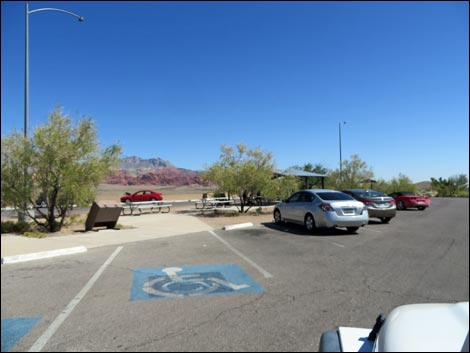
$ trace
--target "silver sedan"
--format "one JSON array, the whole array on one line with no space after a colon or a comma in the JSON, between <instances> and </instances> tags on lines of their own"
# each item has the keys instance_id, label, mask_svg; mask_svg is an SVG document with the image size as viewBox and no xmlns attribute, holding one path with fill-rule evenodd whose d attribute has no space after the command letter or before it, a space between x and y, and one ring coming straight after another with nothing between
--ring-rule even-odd
<instances>
[{"instance_id":1,"label":"silver sedan","mask_svg":"<svg viewBox=\"0 0 470 353\"><path fill-rule=\"evenodd\" d=\"M313 232L318 228L329 228L344 227L350 232L354 233L361 227L367 224L369 220L368 211L363 203L342 192L324 189L310 189L299 191L293 194L287 199L275 206L274 213L274 219L276 223L287 222L292 222L304 225L308 231Z\"/></svg>"}]
</instances>

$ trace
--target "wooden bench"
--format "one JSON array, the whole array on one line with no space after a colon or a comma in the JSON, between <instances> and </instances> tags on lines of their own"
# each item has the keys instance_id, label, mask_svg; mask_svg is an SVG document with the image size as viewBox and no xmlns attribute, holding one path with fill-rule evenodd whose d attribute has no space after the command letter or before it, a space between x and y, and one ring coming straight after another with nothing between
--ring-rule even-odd
<instances>
[{"instance_id":1,"label":"wooden bench","mask_svg":"<svg viewBox=\"0 0 470 353\"><path fill-rule=\"evenodd\" d=\"M149 201L147 202L139 202L121 203L122 207L122 215L133 215L135 211L139 211L139 214L142 214L144 209L149 209L153 213L165 213L169 213L172 206L172 204L166 203L162 201ZM168 210L165 212L162 210ZM130 213L126 213L127 210Z\"/></svg>"}]
</instances>

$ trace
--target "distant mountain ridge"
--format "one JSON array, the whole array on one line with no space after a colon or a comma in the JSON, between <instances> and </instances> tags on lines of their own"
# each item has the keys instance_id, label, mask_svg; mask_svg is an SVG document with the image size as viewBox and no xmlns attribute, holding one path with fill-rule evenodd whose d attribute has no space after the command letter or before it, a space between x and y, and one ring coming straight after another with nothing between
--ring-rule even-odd
<instances>
[{"instance_id":1,"label":"distant mountain ridge","mask_svg":"<svg viewBox=\"0 0 470 353\"><path fill-rule=\"evenodd\" d=\"M121 159L120 164L120 170L146 169L149 168L151 169L156 168L175 168L175 166L169 161L158 158L143 159L139 157L135 156L127 157Z\"/></svg>"},{"instance_id":2,"label":"distant mountain ridge","mask_svg":"<svg viewBox=\"0 0 470 353\"><path fill-rule=\"evenodd\" d=\"M413 184L416 185L419 190L432 190L432 183L429 181L424 181L420 182Z\"/></svg>"},{"instance_id":3,"label":"distant mountain ridge","mask_svg":"<svg viewBox=\"0 0 470 353\"><path fill-rule=\"evenodd\" d=\"M110 184L127 185L149 185L172 186L202 186L201 172L176 167L169 161L157 158L144 159L136 156L126 157L121 159L118 171L107 178L106 183ZM427 181L415 183L419 190L432 190L431 182Z\"/></svg>"},{"instance_id":4,"label":"distant mountain ridge","mask_svg":"<svg viewBox=\"0 0 470 353\"><path fill-rule=\"evenodd\" d=\"M107 178L106 183L110 184L127 185L148 185L171 186L200 186L202 183L200 172L176 167L169 161L157 158L144 159L136 156L126 157L121 159L118 171Z\"/></svg>"}]
</instances>

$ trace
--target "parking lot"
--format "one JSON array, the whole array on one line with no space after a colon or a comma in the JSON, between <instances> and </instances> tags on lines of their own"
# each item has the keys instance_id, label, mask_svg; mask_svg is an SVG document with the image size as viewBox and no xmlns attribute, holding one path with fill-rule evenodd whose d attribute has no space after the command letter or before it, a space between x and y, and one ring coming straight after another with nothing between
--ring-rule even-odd
<instances>
[{"instance_id":1,"label":"parking lot","mask_svg":"<svg viewBox=\"0 0 470 353\"><path fill-rule=\"evenodd\" d=\"M4 344L3 319L19 320L24 318L29 325L9 351L41 350L46 351L317 351L321 333L338 326L372 327L378 314L384 313L401 304L428 302L456 302L469 300L469 199L433 199L431 207L424 211L410 210L401 212L387 225L374 220L353 235L341 230L327 231L312 235L299 226L265 223L259 226L231 231L215 230L127 244L90 249L87 253L20 264L2 265L1 281L2 348Z\"/></svg>"}]
</instances>

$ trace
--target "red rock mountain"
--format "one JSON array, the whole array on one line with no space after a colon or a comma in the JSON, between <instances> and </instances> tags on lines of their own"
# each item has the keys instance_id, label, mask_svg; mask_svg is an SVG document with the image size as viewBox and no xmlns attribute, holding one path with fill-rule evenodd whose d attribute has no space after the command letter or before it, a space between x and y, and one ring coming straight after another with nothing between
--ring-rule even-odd
<instances>
[{"instance_id":1,"label":"red rock mountain","mask_svg":"<svg viewBox=\"0 0 470 353\"><path fill-rule=\"evenodd\" d=\"M156 185L187 186L197 186L202 184L200 172L176 167L168 161L163 160L159 158L143 159L134 156L121 159L119 171L107 177L106 183L110 184L129 185Z\"/></svg>"}]
</instances>

